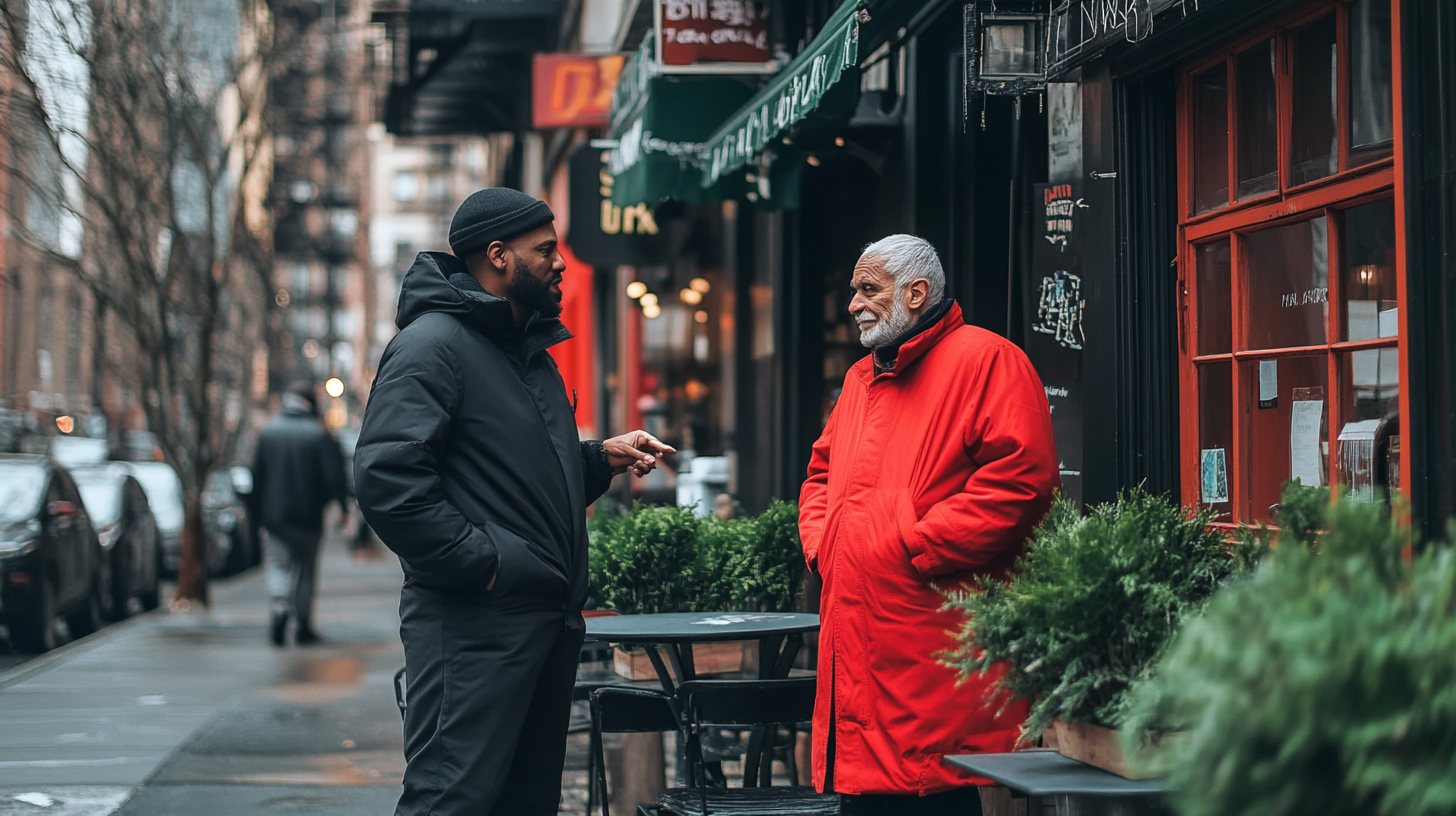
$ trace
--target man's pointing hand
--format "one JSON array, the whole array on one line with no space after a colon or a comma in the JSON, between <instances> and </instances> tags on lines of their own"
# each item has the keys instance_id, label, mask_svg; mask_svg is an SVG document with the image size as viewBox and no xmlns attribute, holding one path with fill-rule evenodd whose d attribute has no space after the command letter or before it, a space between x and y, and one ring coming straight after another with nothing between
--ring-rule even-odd
<instances>
[{"instance_id":1,"label":"man's pointing hand","mask_svg":"<svg viewBox=\"0 0 1456 816\"><path fill-rule=\"evenodd\" d=\"M645 431L637 430L604 441L603 445L614 474L620 474L630 469L634 475L641 477L652 471L658 463L658 455L676 453L675 449L663 443Z\"/></svg>"}]
</instances>

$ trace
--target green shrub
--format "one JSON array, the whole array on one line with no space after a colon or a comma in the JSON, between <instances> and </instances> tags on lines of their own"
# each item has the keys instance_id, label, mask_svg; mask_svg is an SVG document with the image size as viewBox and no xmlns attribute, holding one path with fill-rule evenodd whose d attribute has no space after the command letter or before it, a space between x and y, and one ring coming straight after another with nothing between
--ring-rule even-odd
<instances>
[{"instance_id":1,"label":"green shrub","mask_svg":"<svg viewBox=\"0 0 1456 816\"><path fill-rule=\"evenodd\" d=\"M627 516L598 513L593 517L590 580L602 607L628 613L706 611L793 611L801 593L805 568L797 526L797 505L776 500L763 515L722 521L715 518L697 519L688 508L639 505Z\"/></svg>"},{"instance_id":2,"label":"green shrub","mask_svg":"<svg viewBox=\"0 0 1456 816\"><path fill-rule=\"evenodd\" d=\"M950 605L970 615L958 636L958 647L943 657L966 678L1004 661L1010 666L999 685L1013 698L1033 701L1023 737L1036 737L1056 718L1117 726L1124 717L1129 687L1146 676L1184 620L1200 611L1217 586L1239 568L1240 561L1225 547L1208 511L1191 513L1169 500L1136 489L1121 494L1116 502L1093 508L1084 519L1073 502L1060 497L1035 533L1010 583L982 580L978 591L951 596Z\"/></svg>"},{"instance_id":3,"label":"green shrub","mask_svg":"<svg viewBox=\"0 0 1456 816\"><path fill-rule=\"evenodd\" d=\"M1147 770L1168 772L1175 810L1185 816L1322 814L1326 816L1431 816L1456 812L1456 558L1446 547L1432 548L1409 564L1401 556L1403 537L1381 504L1357 504L1347 499L1334 506L1305 503L1304 531L1320 530L1317 556L1305 547L1282 547L1252 574L1218 593L1201 619L1190 622L1155 672L1136 689L1122 739L1130 754Z\"/></svg>"}]
</instances>

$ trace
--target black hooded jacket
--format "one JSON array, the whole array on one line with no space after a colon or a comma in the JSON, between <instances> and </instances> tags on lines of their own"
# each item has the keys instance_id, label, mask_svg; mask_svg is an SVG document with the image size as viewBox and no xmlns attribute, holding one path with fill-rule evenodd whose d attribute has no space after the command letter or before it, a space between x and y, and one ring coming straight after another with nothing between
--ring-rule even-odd
<instances>
[{"instance_id":1,"label":"black hooded jacket","mask_svg":"<svg viewBox=\"0 0 1456 816\"><path fill-rule=\"evenodd\" d=\"M516 325L509 303L482 290L457 257L444 253L421 253L403 281L396 322L401 330L385 350L378 368L355 454L355 484L361 511L382 540L403 562L408 584L489 595L493 605L536 611L563 609L578 625L587 590L587 539L584 509L608 488L612 475L601 443L579 441L572 403L547 348L572 336L558 319L534 317L522 328ZM494 589L486 588L500 569Z\"/></svg>"}]
</instances>

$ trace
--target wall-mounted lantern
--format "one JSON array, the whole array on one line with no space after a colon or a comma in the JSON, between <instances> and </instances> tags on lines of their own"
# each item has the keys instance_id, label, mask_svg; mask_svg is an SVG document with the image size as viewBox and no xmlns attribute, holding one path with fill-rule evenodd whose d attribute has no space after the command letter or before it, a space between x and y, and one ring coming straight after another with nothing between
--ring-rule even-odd
<instances>
[{"instance_id":1,"label":"wall-mounted lantern","mask_svg":"<svg viewBox=\"0 0 1456 816\"><path fill-rule=\"evenodd\" d=\"M969 93L1016 96L1044 89L1046 82L1048 47L1048 13L1044 3L1033 0L978 0L964 7L966 67L966 88Z\"/></svg>"}]
</instances>

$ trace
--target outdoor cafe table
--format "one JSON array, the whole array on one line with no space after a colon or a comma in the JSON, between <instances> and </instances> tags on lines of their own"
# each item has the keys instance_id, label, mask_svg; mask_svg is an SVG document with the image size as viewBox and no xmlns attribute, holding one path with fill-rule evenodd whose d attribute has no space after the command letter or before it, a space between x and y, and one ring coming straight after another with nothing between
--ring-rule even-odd
<instances>
[{"instance_id":1,"label":"outdoor cafe table","mask_svg":"<svg viewBox=\"0 0 1456 816\"><path fill-rule=\"evenodd\" d=\"M1163 779L1130 780L1060 754L1051 749L1031 749L1009 753L993 753L947 756L944 761L955 767L992 780L1010 789L1014 797L1029 799L1028 813L1039 814L1046 800L1068 798L1080 801L1074 812L1088 814L1149 815L1163 813L1161 797L1167 791Z\"/></svg>"},{"instance_id":2,"label":"outdoor cafe table","mask_svg":"<svg viewBox=\"0 0 1456 816\"><path fill-rule=\"evenodd\" d=\"M676 676L684 681L695 679L692 645L700 643L759 640L759 679L775 679L788 677L805 633L819 629L819 615L803 613L701 612L697 613L665 613L604 616L587 619L587 639L619 645L646 647L647 654L666 693L673 694L675 687L657 647L664 646Z\"/></svg>"}]
</instances>

